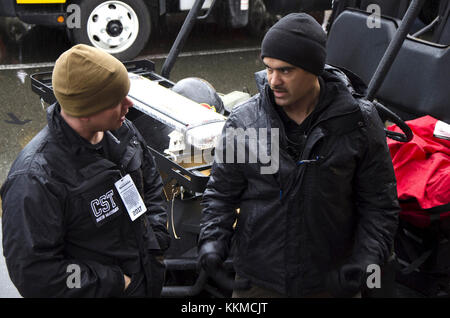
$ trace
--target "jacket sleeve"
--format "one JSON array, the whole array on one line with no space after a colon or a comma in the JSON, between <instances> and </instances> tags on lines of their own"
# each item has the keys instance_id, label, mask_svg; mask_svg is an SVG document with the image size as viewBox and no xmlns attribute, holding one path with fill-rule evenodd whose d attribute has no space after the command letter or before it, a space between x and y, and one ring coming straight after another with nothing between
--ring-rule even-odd
<instances>
[{"instance_id":1,"label":"jacket sleeve","mask_svg":"<svg viewBox=\"0 0 450 318\"><path fill-rule=\"evenodd\" d=\"M112 297L122 295L124 287L124 278L121 269L117 266L107 266L96 262L71 259L67 259L64 254L64 198L62 192L63 187L47 182L45 178L36 175L18 174L7 179L1 191L3 212L2 221L4 254L10 278L22 296L27 297Z\"/></svg>"},{"instance_id":2,"label":"jacket sleeve","mask_svg":"<svg viewBox=\"0 0 450 318\"><path fill-rule=\"evenodd\" d=\"M143 154L144 158L142 168L143 172L144 192L144 202L147 208L147 218L154 232L162 251L164 251L168 249L170 245L170 236L167 229L167 204L163 192L163 184L153 156L148 148L144 139L136 129L136 132L143 148Z\"/></svg>"},{"instance_id":3,"label":"jacket sleeve","mask_svg":"<svg viewBox=\"0 0 450 318\"><path fill-rule=\"evenodd\" d=\"M370 264L384 265L392 251L394 238L398 223L398 215L400 210L397 195L395 174L386 141L384 126L379 117L376 110L371 104L365 103L363 107L363 115L365 120L364 135L364 150L357 168L355 179L356 203L358 214L358 221L353 256L356 262L366 268Z\"/></svg>"},{"instance_id":4,"label":"jacket sleeve","mask_svg":"<svg viewBox=\"0 0 450 318\"><path fill-rule=\"evenodd\" d=\"M218 253L224 260L228 255L230 242L234 231L233 226L237 217L237 211L242 193L247 186L247 182L243 173L241 164L236 163L236 136L232 139L228 138L226 131L235 128L233 121L234 117L232 113L228 119L222 132L221 138L215 150L215 158L208 183L204 193L202 203L203 207L202 216L200 224L199 249L199 256L200 258L205 254L212 252ZM234 158L234 161L230 162L230 158ZM233 147L229 146L233 143ZM233 148L233 152L229 151Z\"/></svg>"}]
</instances>

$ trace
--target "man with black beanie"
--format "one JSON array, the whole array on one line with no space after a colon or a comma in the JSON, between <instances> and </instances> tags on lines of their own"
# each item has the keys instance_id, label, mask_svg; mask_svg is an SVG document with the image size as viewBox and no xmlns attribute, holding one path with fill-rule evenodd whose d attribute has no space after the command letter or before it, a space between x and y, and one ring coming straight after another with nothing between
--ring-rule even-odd
<instances>
[{"instance_id":1,"label":"man with black beanie","mask_svg":"<svg viewBox=\"0 0 450 318\"><path fill-rule=\"evenodd\" d=\"M199 240L199 264L211 275L221 270L225 259L232 256L237 279L249 281L251 288L246 290L234 290L233 297L356 297L365 286L367 269L374 265L383 266L390 256L399 212L395 177L385 137L384 127L373 105L362 98L366 86L354 75L325 64L327 37L321 26L309 15L295 12L280 19L267 33L262 41L261 58L267 69L256 74L259 93L244 103L235 107L226 122L221 143L215 148L221 159L214 162L203 200L204 207ZM276 164L277 169L271 173L262 173L268 162L258 158L257 163L228 160L239 157L243 148L249 155L253 150L252 138L239 138L237 131L255 132L258 148L268 150L271 165ZM244 147L233 147L244 141ZM262 139L265 130L269 135ZM230 139L230 130L235 132Z\"/></svg>"}]
</instances>

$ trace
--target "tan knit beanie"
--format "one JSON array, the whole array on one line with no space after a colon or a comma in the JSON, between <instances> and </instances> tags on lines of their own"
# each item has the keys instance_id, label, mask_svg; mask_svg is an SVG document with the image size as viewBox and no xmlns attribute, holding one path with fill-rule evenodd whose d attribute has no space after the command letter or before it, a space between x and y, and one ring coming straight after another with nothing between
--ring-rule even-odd
<instances>
[{"instance_id":1,"label":"tan knit beanie","mask_svg":"<svg viewBox=\"0 0 450 318\"><path fill-rule=\"evenodd\" d=\"M73 117L86 117L115 106L127 95L130 87L130 83L127 71L124 65L116 58L100 49L83 44L79 44L64 52L57 60L53 70L52 79L53 90L56 98L63 110L69 115Z\"/></svg>"}]
</instances>

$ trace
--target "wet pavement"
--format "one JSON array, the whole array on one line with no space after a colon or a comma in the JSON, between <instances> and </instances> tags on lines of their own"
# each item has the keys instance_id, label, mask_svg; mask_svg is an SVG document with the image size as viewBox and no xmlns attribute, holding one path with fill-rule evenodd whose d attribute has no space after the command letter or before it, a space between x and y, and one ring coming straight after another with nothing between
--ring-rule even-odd
<instances>
[{"instance_id":1,"label":"wet pavement","mask_svg":"<svg viewBox=\"0 0 450 318\"><path fill-rule=\"evenodd\" d=\"M4 182L13 161L21 150L46 123L45 109L38 96L31 91L30 75L39 72L50 72L54 62L60 54L71 46L63 31L39 27L35 27L22 36L19 42L13 42L0 32L0 110L0 185ZM212 84L218 92L226 93L236 90L256 94L256 87L253 76L254 72L261 70L263 66L259 58L259 48L260 38L251 35L244 29L228 30L209 24L199 24L194 29L171 73L170 79L175 82L183 78L193 76L203 78ZM150 59L155 62L156 72L160 71L182 21L180 19L169 25L165 35L154 34L138 59ZM0 297L21 297L10 281L3 258L3 250L0 259Z\"/></svg>"},{"instance_id":2,"label":"wet pavement","mask_svg":"<svg viewBox=\"0 0 450 318\"><path fill-rule=\"evenodd\" d=\"M3 248L1 243L0 246L0 254L1 252L0 261L0 298L19 298L21 297L19 293L15 287L10 280L9 277L6 266L3 256ZM0 231L0 244L2 241L2 231Z\"/></svg>"},{"instance_id":3,"label":"wet pavement","mask_svg":"<svg viewBox=\"0 0 450 318\"><path fill-rule=\"evenodd\" d=\"M45 124L45 114L38 97L31 90L29 75L34 69L29 70L10 70L0 71L0 102L2 106L0 112L0 125L1 129L0 140L0 182L3 183L12 162L20 151ZM35 69L39 72L43 69Z\"/></svg>"}]
</instances>

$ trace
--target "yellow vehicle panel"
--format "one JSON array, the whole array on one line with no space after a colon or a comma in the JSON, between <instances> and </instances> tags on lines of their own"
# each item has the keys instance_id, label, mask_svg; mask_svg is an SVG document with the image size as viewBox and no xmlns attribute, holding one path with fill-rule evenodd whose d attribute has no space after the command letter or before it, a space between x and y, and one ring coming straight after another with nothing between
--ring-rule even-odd
<instances>
[{"instance_id":1,"label":"yellow vehicle panel","mask_svg":"<svg viewBox=\"0 0 450 318\"><path fill-rule=\"evenodd\" d=\"M16 3L19 4L53 4L62 3L66 3L66 0L16 0Z\"/></svg>"}]
</instances>

